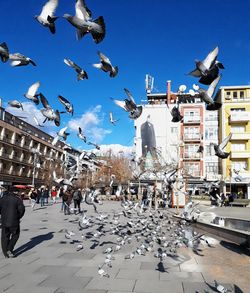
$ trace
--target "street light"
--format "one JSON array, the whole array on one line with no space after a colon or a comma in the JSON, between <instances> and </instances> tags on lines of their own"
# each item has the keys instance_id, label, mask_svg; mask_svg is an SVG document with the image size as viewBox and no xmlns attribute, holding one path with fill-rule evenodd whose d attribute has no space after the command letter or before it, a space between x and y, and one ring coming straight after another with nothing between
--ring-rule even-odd
<instances>
[{"instance_id":1,"label":"street light","mask_svg":"<svg viewBox=\"0 0 250 293\"><path fill-rule=\"evenodd\" d=\"M39 167L40 167L40 163L38 167L38 164L37 159L38 159L38 155L42 155L41 154L37 149L33 148L32 147L31 152L34 154L33 165L32 181L32 186L35 186L35 175L36 167L40 168Z\"/></svg>"}]
</instances>

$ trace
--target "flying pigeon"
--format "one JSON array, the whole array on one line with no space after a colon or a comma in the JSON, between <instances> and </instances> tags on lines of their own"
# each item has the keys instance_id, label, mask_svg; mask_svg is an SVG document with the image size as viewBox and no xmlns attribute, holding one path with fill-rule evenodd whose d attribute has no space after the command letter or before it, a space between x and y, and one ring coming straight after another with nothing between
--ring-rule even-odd
<instances>
[{"instance_id":1,"label":"flying pigeon","mask_svg":"<svg viewBox=\"0 0 250 293\"><path fill-rule=\"evenodd\" d=\"M84 0L77 0L75 6L75 16L70 15L65 13L63 17L67 19L69 23L71 23L77 30L77 40L79 40L83 37L89 32L92 36L96 44L100 43L103 39L104 39L106 30L105 28L105 24L104 20L102 16L98 17L96 20L92 20L91 16L93 16L91 12L87 7Z\"/></svg>"},{"instance_id":2,"label":"flying pigeon","mask_svg":"<svg viewBox=\"0 0 250 293\"><path fill-rule=\"evenodd\" d=\"M68 112L69 114L70 112L73 117L74 110L73 105L65 98L60 95L59 94L58 98L60 102L64 105L67 112Z\"/></svg>"},{"instance_id":3,"label":"flying pigeon","mask_svg":"<svg viewBox=\"0 0 250 293\"><path fill-rule=\"evenodd\" d=\"M86 136L84 135L82 130L80 126L78 129L78 133L77 136L86 143L87 141Z\"/></svg>"},{"instance_id":4,"label":"flying pigeon","mask_svg":"<svg viewBox=\"0 0 250 293\"><path fill-rule=\"evenodd\" d=\"M69 59L65 58L64 61L64 63L75 70L77 74L77 80L79 81L84 79L84 78L88 79L88 77L87 72L80 67L75 63Z\"/></svg>"},{"instance_id":5,"label":"flying pigeon","mask_svg":"<svg viewBox=\"0 0 250 293\"><path fill-rule=\"evenodd\" d=\"M68 179L61 177L62 178L57 178L56 173L57 172L53 171L53 181L60 185L64 185L73 186L72 181L76 179L75 176L73 176Z\"/></svg>"},{"instance_id":6,"label":"flying pigeon","mask_svg":"<svg viewBox=\"0 0 250 293\"><path fill-rule=\"evenodd\" d=\"M219 145L214 143L212 143L210 144L214 146L215 155L219 157L220 158L224 159L228 157L230 153L231 152L224 152L223 150L226 146L230 140L232 136L232 133L230 133Z\"/></svg>"},{"instance_id":7,"label":"flying pigeon","mask_svg":"<svg viewBox=\"0 0 250 293\"><path fill-rule=\"evenodd\" d=\"M13 53L15 54L10 54L9 56L9 60L11 60L11 66L16 67L21 66L25 66L31 64L34 66L36 66L35 62L30 58L23 55L19 53Z\"/></svg>"},{"instance_id":8,"label":"flying pigeon","mask_svg":"<svg viewBox=\"0 0 250 293\"><path fill-rule=\"evenodd\" d=\"M48 120L49 121L54 121L54 122L56 126L60 126L60 112L58 110L54 111L49 104L47 100L43 94L41 93L39 94L41 101L41 102L44 107L44 108L40 110L43 115L44 117L45 115L45 119L43 123L44 123Z\"/></svg>"},{"instance_id":9,"label":"flying pigeon","mask_svg":"<svg viewBox=\"0 0 250 293\"><path fill-rule=\"evenodd\" d=\"M27 93L24 94L24 98L25 97L30 100L33 101L37 106L39 103L39 94L37 94L37 91L40 85L40 82L39 81L35 83L30 86L27 92Z\"/></svg>"},{"instance_id":10,"label":"flying pigeon","mask_svg":"<svg viewBox=\"0 0 250 293\"><path fill-rule=\"evenodd\" d=\"M9 57L9 50L7 45L4 41L1 45L0 43L0 57L2 61L3 63L4 61L4 63L8 61Z\"/></svg>"},{"instance_id":11,"label":"flying pigeon","mask_svg":"<svg viewBox=\"0 0 250 293\"><path fill-rule=\"evenodd\" d=\"M221 104L217 101L216 101L212 98L214 94L216 88L221 78L221 76L218 76L211 84L208 89L207 91L203 89L199 88L198 90L200 98L207 104L207 110L216 110L220 108L221 106Z\"/></svg>"},{"instance_id":12,"label":"flying pigeon","mask_svg":"<svg viewBox=\"0 0 250 293\"><path fill-rule=\"evenodd\" d=\"M46 4L43 7L40 15L35 17L39 23L43 25L44 26L49 28L52 34L55 34L56 31L55 22L56 21L58 17L55 17L54 14L58 5L58 0L48 0Z\"/></svg>"},{"instance_id":13,"label":"flying pigeon","mask_svg":"<svg viewBox=\"0 0 250 293\"><path fill-rule=\"evenodd\" d=\"M93 145L97 150L100 150L100 146L94 143L90 142L86 143L89 145Z\"/></svg>"},{"instance_id":14,"label":"flying pigeon","mask_svg":"<svg viewBox=\"0 0 250 293\"><path fill-rule=\"evenodd\" d=\"M41 125L38 120L36 116L33 116L33 118L37 126L42 127L44 127L44 125Z\"/></svg>"},{"instance_id":15,"label":"flying pigeon","mask_svg":"<svg viewBox=\"0 0 250 293\"><path fill-rule=\"evenodd\" d=\"M110 122L114 125L116 125L116 122L120 121L118 120L120 119L114 119L113 116L112 112L109 113L109 118Z\"/></svg>"},{"instance_id":16,"label":"flying pigeon","mask_svg":"<svg viewBox=\"0 0 250 293\"><path fill-rule=\"evenodd\" d=\"M23 107L22 103L16 100L13 100L8 102L9 106L16 108L22 108L20 109L24 110Z\"/></svg>"},{"instance_id":17,"label":"flying pigeon","mask_svg":"<svg viewBox=\"0 0 250 293\"><path fill-rule=\"evenodd\" d=\"M164 179L164 183L169 186L171 186L174 182L175 184L176 179L176 175L175 175L178 170L179 169L174 169L176 170L171 170L167 172L165 172L164 177L165 175Z\"/></svg>"},{"instance_id":18,"label":"flying pigeon","mask_svg":"<svg viewBox=\"0 0 250 293\"><path fill-rule=\"evenodd\" d=\"M124 90L128 97L128 99L124 99L124 101L117 100L113 100L116 105L122 108L127 112L130 112L129 118L134 119L135 119L139 118L142 113L143 108L141 107L143 106L137 106L133 97L130 92L130 91L125 88L124 89Z\"/></svg>"},{"instance_id":19,"label":"flying pigeon","mask_svg":"<svg viewBox=\"0 0 250 293\"><path fill-rule=\"evenodd\" d=\"M212 83L214 79L218 77L219 72L219 68L224 70L224 68L223 64L216 60L218 55L219 49L217 46L213 51L211 51L203 61L195 60L196 65L196 69L190 72L189 75L191 75L195 77L201 77L199 81L201 83L208 85Z\"/></svg>"},{"instance_id":20,"label":"flying pigeon","mask_svg":"<svg viewBox=\"0 0 250 293\"><path fill-rule=\"evenodd\" d=\"M197 153L203 153L204 149L205 148L201 145L200 145L197 151Z\"/></svg>"},{"instance_id":21,"label":"flying pigeon","mask_svg":"<svg viewBox=\"0 0 250 293\"><path fill-rule=\"evenodd\" d=\"M94 67L103 70L105 72L110 72L110 77L115 77L117 75L118 71L118 66L113 67L109 58L104 55L104 54L99 51L98 50L98 54L100 59L100 63L96 64L93 64Z\"/></svg>"},{"instance_id":22,"label":"flying pigeon","mask_svg":"<svg viewBox=\"0 0 250 293\"><path fill-rule=\"evenodd\" d=\"M68 127L65 127L59 130L59 131L53 140L52 143L53 146L56 144L60 137L62 137L65 142L67 138L67 136L71 133L67 133L66 131Z\"/></svg>"}]
</instances>

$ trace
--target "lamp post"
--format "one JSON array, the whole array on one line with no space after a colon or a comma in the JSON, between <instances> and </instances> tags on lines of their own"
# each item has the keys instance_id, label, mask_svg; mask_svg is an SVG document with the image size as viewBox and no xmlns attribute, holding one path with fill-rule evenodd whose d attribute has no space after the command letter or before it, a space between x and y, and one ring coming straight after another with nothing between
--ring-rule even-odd
<instances>
[{"instance_id":1,"label":"lamp post","mask_svg":"<svg viewBox=\"0 0 250 293\"><path fill-rule=\"evenodd\" d=\"M35 174L36 168L38 164L37 163L38 155L42 154L37 150L38 149L32 148L31 151L34 155L33 162L33 166L32 181L32 186L35 186Z\"/></svg>"}]
</instances>

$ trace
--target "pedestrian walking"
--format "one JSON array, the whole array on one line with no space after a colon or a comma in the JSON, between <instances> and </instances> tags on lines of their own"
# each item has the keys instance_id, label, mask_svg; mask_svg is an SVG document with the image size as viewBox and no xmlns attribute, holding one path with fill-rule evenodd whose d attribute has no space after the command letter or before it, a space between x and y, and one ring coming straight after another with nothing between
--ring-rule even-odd
<instances>
[{"instance_id":1,"label":"pedestrian walking","mask_svg":"<svg viewBox=\"0 0 250 293\"><path fill-rule=\"evenodd\" d=\"M63 195L62 198L62 199L64 203L64 214L66 215L70 215L70 206L72 199L71 192L68 190L66 190Z\"/></svg>"},{"instance_id":2,"label":"pedestrian walking","mask_svg":"<svg viewBox=\"0 0 250 293\"><path fill-rule=\"evenodd\" d=\"M35 205L37 201L37 190L35 188L31 188L30 192L29 190L28 196L30 200L32 210L34 210Z\"/></svg>"},{"instance_id":3,"label":"pedestrian walking","mask_svg":"<svg viewBox=\"0 0 250 293\"><path fill-rule=\"evenodd\" d=\"M148 203L148 193L147 188L145 188L143 189L142 198L142 203L141 201L142 208L146 207Z\"/></svg>"},{"instance_id":4,"label":"pedestrian walking","mask_svg":"<svg viewBox=\"0 0 250 293\"><path fill-rule=\"evenodd\" d=\"M75 190L73 194L74 208L74 214L75 212L75 215L78 208L78 213L81 213L81 210L80 205L83 198L81 193L81 189L77 189L79 190Z\"/></svg>"},{"instance_id":5,"label":"pedestrian walking","mask_svg":"<svg viewBox=\"0 0 250 293\"><path fill-rule=\"evenodd\" d=\"M9 190L4 197L0 198L0 210L2 225L1 244L3 253L6 258L15 257L14 253L14 249L15 245L19 238L20 232L20 220L23 216L25 212L25 208L21 199L15 194Z\"/></svg>"},{"instance_id":6,"label":"pedestrian walking","mask_svg":"<svg viewBox=\"0 0 250 293\"><path fill-rule=\"evenodd\" d=\"M40 201L41 207L45 206L45 188L43 185L40 190Z\"/></svg>"},{"instance_id":7,"label":"pedestrian walking","mask_svg":"<svg viewBox=\"0 0 250 293\"><path fill-rule=\"evenodd\" d=\"M44 193L44 206L45 204L48 205L48 201L49 197L50 193L49 195L49 190L48 186L45 186Z\"/></svg>"},{"instance_id":8,"label":"pedestrian walking","mask_svg":"<svg viewBox=\"0 0 250 293\"><path fill-rule=\"evenodd\" d=\"M51 197L54 205L56 202L57 193L58 193L55 187L53 185L51 192Z\"/></svg>"}]
</instances>

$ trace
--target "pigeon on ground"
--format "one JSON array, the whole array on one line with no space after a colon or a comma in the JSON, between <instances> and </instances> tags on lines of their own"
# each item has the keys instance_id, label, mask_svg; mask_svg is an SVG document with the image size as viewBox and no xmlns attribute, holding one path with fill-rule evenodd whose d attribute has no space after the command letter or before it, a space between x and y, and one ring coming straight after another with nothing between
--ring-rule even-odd
<instances>
[{"instance_id":1,"label":"pigeon on ground","mask_svg":"<svg viewBox=\"0 0 250 293\"><path fill-rule=\"evenodd\" d=\"M71 23L77 30L77 39L79 40L83 37L88 33L90 33L97 44L101 42L104 39L106 30L105 28L105 24L104 20L102 16L98 17L96 20L92 20L91 16L93 16L91 12L87 7L84 0L77 0L75 6L75 16L70 15L65 13L63 17L67 19L69 23Z\"/></svg>"},{"instance_id":2,"label":"pigeon on ground","mask_svg":"<svg viewBox=\"0 0 250 293\"><path fill-rule=\"evenodd\" d=\"M30 100L33 101L37 106L39 103L39 94L37 94L37 91L40 86L40 82L39 81L35 83L30 86L27 92L27 93L24 94L24 98L25 97Z\"/></svg>"},{"instance_id":3,"label":"pigeon on ground","mask_svg":"<svg viewBox=\"0 0 250 293\"><path fill-rule=\"evenodd\" d=\"M78 129L78 135L77 133L78 138L79 138L85 142L86 144L87 140L85 135L84 135L82 130L80 126Z\"/></svg>"},{"instance_id":4,"label":"pigeon on ground","mask_svg":"<svg viewBox=\"0 0 250 293\"><path fill-rule=\"evenodd\" d=\"M203 89L199 88L198 90L200 98L207 104L207 110L217 110L221 107L221 103L218 102L218 100L214 100L213 97L215 90L221 78L221 76L218 76L211 84L208 89L207 91Z\"/></svg>"},{"instance_id":5,"label":"pigeon on ground","mask_svg":"<svg viewBox=\"0 0 250 293\"><path fill-rule=\"evenodd\" d=\"M219 157L220 158L224 159L228 157L230 154L230 152L224 152L223 150L226 146L230 140L232 136L232 133L230 133L219 145L214 143L209 144L214 146L215 155Z\"/></svg>"},{"instance_id":6,"label":"pigeon on ground","mask_svg":"<svg viewBox=\"0 0 250 293\"><path fill-rule=\"evenodd\" d=\"M0 44L0 57L3 63L4 61L4 63L7 62L9 59L9 50L7 44L4 42Z\"/></svg>"},{"instance_id":7,"label":"pigeon on ground","mask_svg":"<svg viewBox=\"0 0 250 293\"><path fill-rule=\"evenodd\" d=\"M33 116L33 120L34 120L36 125L40 127L44 127L44 125L41 125L38 120L36 116Z\"/></svg>"},{"instance_id":8,"label":"pigeon on ground","mask_svg":"<svg viewBox=\"0 0 250 293\"><path fill-rule=\"evenodd\" d=\"M98 54L100 59L100 63L96 64L93 64L93 65L95 68L103 70L105 72L110 72L110 77L115 77L117 75L118 71L118 66L113 67L109 58L104 55L104 54L99 51L98 50Z\"/></svg>"},{"instance_id":9,"label":"pigeon on ground","mask_svg":"<svg viewBox=\"0 0 250 293\"><path fill-rule=\"evenodd\" d=\"M49 28L52 34L55 34L56 31L55 22L56 21L58 17L55 17L54 14L58 5L58 0L49 0L43 7L40 15L35 17L39 23L43 25L44 26Z\"/></svg>"},{"instance_id":10,"label":"pigeon on ground","mask_svg":"<svg viewBox=\"0 0 250 293\"><path fill-rule=\"evenodd\" d=\"M130 112L129 118L134 119L136 119L140 117L142 113L143 108L141 107L143 106L137 106L133 97L130 92L130 91L125 88L124 89L124 90L128 97L128 99L124 99L124 101L116 100L115 99L113 100L116 105L122 108L127 112Z\"/></svg>"},{"instance_id":11,"label":"pigeon on ground","mask_svg":"<svg viewBox=\"0 0 250 293\"><path fill-rule=\"evenodd\" d=\"M69 114L70 112L73 117L74 110L73 105L65 98L60 95L59 94L58 98L60 102L64 105L67 112L68 112Z\"/></svg>"},{"instance_id":12,"label":"pigeon on ground","mask_svg":"<svg viewBox=\"0 0 250 293\"><path fill-rule=\"evenodd\" d=\"M118 119L114 119L113 116L112 112L110 112L109 115L110 122L114 125L116 125L116 121L117 122L120 120Z\"/></svg>"},{"instance_id":13,"label":"pigeon on ground","mask_svg":"<svg viewBox=\"0 0 250 293\"><path fill-rule=\"evenodd\" d=\"M88 79L88 77L87 72L80 67L75 63L69 59L65 58L64 61L65 65L66 63L67 65L75 70L77 74L77 80L79 81L84 79L84 78Z\"/></svg>"},{"instance_id":14,"label":"pigeon on ground","mask_svg":"<svg viewBox=\"0 0 250 293\"><path fill-rule=\"evenodd\" d=\"M22 103L16 100L13 100L8 102L9 106L16 108L22 108L20 109L24 110L23 107Z\"/></svg>"},{"instance_id":15,"label":"pigeon on ground","mask_svg":"<svg viewBox=\"0 0 250 293\"><path fill-rule=\"evenodd\" d=\"M67 133L66 131L68 127L65 127L59 130L59 131L53 140L52 143L53 146L56 145L56 144L60 138L61 137L65 142L67 138L70 133Z\"/></svg>"},{"instance_id":16,"label":"pigeon on ground","mask_svg":"<svg viewBox=\"0 0 250 293\"><path fill-rule=\"evenodd\" d=\"M89 145L93 145L97 150L100 150L100 146L94 143L90 142L86 143Z\"/></svg>"},{"instance_id":17,"label":"pigeon on ground","mask_svg":"<svg viewBox=\"0 0 250 293\"><path fill-rule=\"evenodd\" d=\"M11 66L15 67L24 66L31 64L34 66L36 66L36 63L30 58L23 55L19 53L15 53L13 54L9 54L9 60L11 60Z\"/></svg>"},{"instance_id":18,"label":"pigeon on ground","mask_svg":"<svg viewBox=\"0 0 250 293\"><path fill-rule=\"evenodd\" d=\"M105 277L109 278L110 277L108 273L103 270L105 269L99 268L98 273L100 276L101 277Z\"/></svg>"},{"instance_id":19,"label":"pigeon on ground","mask_svg":"<svg viewBox=\"0 0 250 293\"><path fill-rule=\"evenodd\" d=\"M49 121L54 121L54 122L56 126L60 126L60 112L57 110L54 111L49 104L48 101L45 96L41 93L39 94L41 102L44 108L40 110L42 114L45 118L46 119L42 122L44 123L48 120Z\"/></svg>"},{"instance_id":20,"label":"pigeon on ground","mask_svg":"<svg viewBox=\"0 0 250 293\"><path fill-rule=\"evenodd\" d=\"M200 78L199 82L203 84L210 85L213 81L213 80L217 78L219 74L219 68L224 70L224 66L220 62L216 60L219 50L217 46L213 51L211 51L203 61L195 60L196 65L196 69L190 72L189 75L191 75L195 77L200 77Z\"/></svg>"},{"instance_id":21,"label":"pigeon on ground","mask_svg":"<svg viewBox=\"0 0 250 293\"><path fill-rule=\"evenodd\" d=\"M78 244L76 248L76 251L79 251L83 249L84 248L82 244Z\"/></svg>"}]
</instances>

